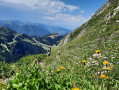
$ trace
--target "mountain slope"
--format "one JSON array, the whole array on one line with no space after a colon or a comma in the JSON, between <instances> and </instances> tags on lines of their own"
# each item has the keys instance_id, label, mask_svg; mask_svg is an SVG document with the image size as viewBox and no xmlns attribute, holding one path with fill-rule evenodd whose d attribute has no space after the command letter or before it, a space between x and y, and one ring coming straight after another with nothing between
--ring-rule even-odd
<instances>
[{"instance_id":1,"label":"mountain slope","mask_svg":"<svg viewBox=\"0 0 119 90\"><path fill-rule=\"evenodd\" d=\"M118 23L119 17L119 1L117 0L111 0L111 2L109 1L104 5L108 6L105 8L103 5L102 9L99 9L89 21L85 23L80 27L78 28L68 35L60 42L59 47L57 47L57 49L52 52L52 58L55 62L55 65L59 67L62 66L69 67L73 69L77 68L76 72L75 70L70 73L77 77L72 79L74 80L76 86L83 89L88 89L92 90L93 86L97 89L100 88L100 90L104 89L104 88L108 90L113 90L119 88L119 78L118 80L119 74L119 63L118 65L119 59L119 21ZM101 79L102 76L100 75L104 75L109 78L109 82L107 79ZM106 61L110 63L106 66L102 64ZM84 60L86 60L86 66L84 66L83 61ZM98 55L96 50L99 50L101 54ZM107 68L106 67L110 68L109 69L109 71L106 71ZM114 69L113 67L114 65ZM93 74L93 78L92 76ZM83 78L83 82L82 80Z\"/></svg>"},{"instance_id":2,"label":"mountain slope","mask_svg":"<svg viewBox=\"0 0 119 90\"><path fill-rule=\"evenodd\" d=\"M15 60L16 61L22 57L28 55L34 54L38 54L45 53L45 52L48 48L49 47L53 45L57 45L59 43L58 41L62 39L64 36L54 33L49 34L41 37L37 36L33 36L31 37L25 34L19 34L12 30L6 27L1 27L0 30L0 51L1 49L0 54L0 61L3 61L4 60L8 62L11 62Z\"/></svg>"},{"instance_id":3,"label":"mountain slope","mask_svg":"<svg viewBox=\"0 0 119 90\"><path fill-rule=\"evenodd\" d=\"M48 34L44 36L41 37L37 36L33 36L33 38L40 42L44 44L51 45L51 46L54 45L58 45L60 40L66 35L60 35L56 33L51 33L49 34Z\"/></svg>"},{"instance_id":4,"label":"mountain slope","mask_svg":"<svg viewBox=\"0 0 119 90\"><path fill-rule=\"evenodd\" d=\"M59 47L57 47L57 49L52 50L51 57L46 59L45 55L43 59L42 55L38 57L36 56L30 56L22 58L20 62L15 66L21 70L15 74L15 78L14 78L6 85L5 89L30 89L34 90L38 89L51 90L82 90L118 90L119 86L119 33L119 0L108 0L107 4L110 4L106 8L104 7L95 13L98 13L87 22L85 23L80 27L75 30L64 38L60 43ZM40 59L42 61L39 61L39 57ZM34 58L35 57L35 62L33 58ZM24 63L24 65L21 64Z\"/></svg>"},{"instance_id":5,"label":"mountain slope","mask_svg":"<svg viewBox=\"0 0 119 90\"><path fill-rule=\"evenodd\" d=\"M100 49L102 54L103 53L106 57L107 55L111 58L111 55L113 52L114 56L114 57L118 57L118 50L119 48L117 46L119 43L118 37L119 35L119 23L117 22L119 19L119 4L118 0L113 1L115 2L107 2L109 5L103 12L98 15L97 13L100 11L97 11L95 16L94 16L87 22L80 27L75 30L65 37L60 43L58 48L55 52L55 54L59 54L57 53L58 49L61 53L61 56L64 57L69 57L73 59L73 57L78 56L82 59L87 59L88 57L92 57L92 53L95 53L95 49L96 50ZM108 48L111 48L111 50L108 50ZM116 58L115 62L118 61ZM117 51L117 52L115 51L116 49ZM113 48L116 47L115 49ZM57 55L53 55L55 56ZM110 13L112 14L109 14ZM107 53L108 51L108 54Z\"/></svg>"},{"instance_id":6,"label":"mountain slope","mask_svg":"<svg viewBox=\"0 0 119 90\"><path fill-rule=\"evenodd\" d=\"M0 30L0 61L2 61L11 62L16 61L20 58L27 55L35 54L39 54L45 52L45 51L42 47L40 43L41 42L37 43L30 37L24 34L18 34L14 31L6 27L1 27Z\"/></svg>"},{"instance_id":7,"label":"mountain slope","mask_svg":"<svg viewBox=\"0 0 119 90\"><path fill-rule=\"evenodd\" d=\"M45 35L51 33L58 33L62 35L66 34L70 32L71 31L65 28L52 26L47 25L43 24L35 23L26 23L16 20L14 21L0 21L0 26L5 26L11 29L16 31L17 33L26 34L30 36L34 36L35 35L40 36Z\"/></svg>"}]
</instances>

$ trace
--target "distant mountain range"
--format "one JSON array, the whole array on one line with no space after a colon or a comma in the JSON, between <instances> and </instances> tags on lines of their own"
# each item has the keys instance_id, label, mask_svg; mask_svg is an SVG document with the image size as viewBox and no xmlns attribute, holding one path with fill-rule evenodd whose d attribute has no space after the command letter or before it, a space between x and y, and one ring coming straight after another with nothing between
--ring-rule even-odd
<instances>
[{"instance_id":1,"label":"distant mountain range","mask_svg":"<svg viewBox=\"0 0 119 90\"><path fill-rule=\"evenodd\" d=\"M34 35L41 36L51 33L57 33L63 35L71 32L71 31L65 28L60 27L56 27L43 24L39 23L28 23L27 21L27 23L16 20L12 21L13 20L9 21L0 21L0 26L4 26L9 28L17 32L17 33L26 34L30 36L36 36Z\"/></svg>"},{"instance_id":2,"label":"distant mountain range","mask_svg":"<svg viewBox=\"0 0 119 90\"><path fill-rule=\"evenodd\" d=\"M0 27L0 61L13 62L18 60L22 57L28 55L37 54L46 53L46 50L49 46L58 44L60 42L56 42L62 39L64 37L56 33L50 34L47 35L42 37L36 36L32 36L32 37L25 34L19 34L12 30L7 27Z\"/></svg>"}]
</instances>

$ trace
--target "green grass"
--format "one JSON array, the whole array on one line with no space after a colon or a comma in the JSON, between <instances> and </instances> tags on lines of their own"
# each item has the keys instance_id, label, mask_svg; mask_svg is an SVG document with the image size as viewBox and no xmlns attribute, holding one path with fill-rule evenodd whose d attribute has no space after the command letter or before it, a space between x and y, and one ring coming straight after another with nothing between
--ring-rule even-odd
<instances>
[{"instance_id":1,"label":"green grass","mask_svg":"<svg viewBox=\"0 0 119 90\"><path fill-rule=\"evenodd\" d=\"M76 87L80 89L81 90L118 90L119 88L119 63L118 65L119 59L119 24L115 21L119 19L118 14L112 18L109 19L109 25L106 24L106 20L104 19L108 12L113 12L113 9L117 6L117 2L115 2L101 14L98 16L93 18L86 23L82 26L76 29L70 36L70 40L67 44L63 45L61 45L55 49L52 50L51 57L49 58L44 54L27 56L23 58L18 62L14 64L16 70L15 71L14 78L6 83L2 83L1 85L2 89L9 90L71 90L71 89ZM92 55L97 54L95 50L100 50L101 57L95 57ZM77 37L79 34L83 29L86 29L86 31L81 37ZM109 64L105 65L104 66L103 62L108 60ZM103 73L105 76L104 78L100 78ZM109 67L109 70L105 70L106 67ZM86 59L86 63L81 62ZM43 60L40 63L39 60ZM60 55L59 53L58 51L60 51Z\"/></svg>"}]
</instances>

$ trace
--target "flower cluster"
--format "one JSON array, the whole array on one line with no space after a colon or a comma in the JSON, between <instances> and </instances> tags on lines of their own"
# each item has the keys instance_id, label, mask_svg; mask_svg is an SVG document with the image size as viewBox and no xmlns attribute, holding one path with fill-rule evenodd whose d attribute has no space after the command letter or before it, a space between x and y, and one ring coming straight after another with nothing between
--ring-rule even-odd
<instances>
[{"instance_id":1,"label":"flower cluster","mask_svg":"<svg viewBox=\"0 0 119 90\"><path fill-rule=\"evenodd\" d=\"M76 88L72 88L72 90L79 90L79 88L75 87Z\"/></svg>"}]
</instances>

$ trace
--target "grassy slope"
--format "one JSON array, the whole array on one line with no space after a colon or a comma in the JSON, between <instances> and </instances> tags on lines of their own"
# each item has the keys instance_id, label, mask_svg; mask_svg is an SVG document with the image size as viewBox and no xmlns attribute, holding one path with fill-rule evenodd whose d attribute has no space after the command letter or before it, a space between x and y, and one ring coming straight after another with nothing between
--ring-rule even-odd
<instances>
[{"instance_id":1,"label":"grassy slope","mask_svg":"<svg viewBox=\"0 0 119 90\"><path fill-rule=\"evenodd\" d=\"M115 21L119 19L119 13L118 11L117 15L110 19L111 20L107 21L111 23L108 25L106 24L106 20L104 20L105 17L109 11L112 12L114 11L112 11L115 7L115 5L113 5L113 7L111 6L103 12L103 13L96 17L91 19L91 20L87 21L89 22L83 25L79 28L76 31L75 29L76 34L74 33L73 37L70 37L71 39L72 40L65 45L63 45L59 47L55 50L53 52L53 56L51 57L55 58L55 57L58 53L57 54L58 49L61 53L60 57L64 58L61 60L65 60L68 56L69 57L73 59L73 57L77 56L82 59L86 59L90 57L92 57L92 56L95 52L95 51L99 49L103 55L111 57L111 55L114 55L114 57L118 57L119 54L118 53L119 47L117 47L119 43L118 37L119 35L119 23L115 23L117 22ZM83 29L86 28L86 31L84 35L83 35L79 38L77 38L77 33L81 31L79 30L83 28ZM110 48L110 50L107 49Z\"/></svg>"},{"instance_id":2,"label":"grassy slope","mask_svg":"<svg viewBox=\"0 0 119 90\"><path fill-rule=\"evenodd\" d=\"M83 25L79 28L74 31L77 33L72 34L74 35L70 37L71 39L72 40L65 45L63 45L59 47L58 46L58 50L60 50L63 56L66 52L68 55L68 53L70 54L71 52L75 54L72 55L78 55L79 57L79 53L81 57L83 55L81 54L86 54L86 57L88 54L88 58L93 53L95 53L95 50L100 49L101 51L101 53L105 54L105 51L106 53L108 48L112 48L116 43L117 42L119 42L118 40L119 32L119 23L115 23L117 22L115 21L119 19L119 11L116 16L115 16L109 20L107 21L111 23L108 25L106 24L106 20L103 19L106 17L106 16L108 12L113 12L113 11L115 7L115 5L112 6L114 7L111 6L103 12L103 13L96 17L91 19L91 20L87 21L89 22ZM81 33L79 32L83 29L86 28L86 31L84 35L79 38L76 37L80 34L77 34L78 32ZM56 52L54 50L54 53L58 54L56 53L57 51L57 49ZM109 52L111 52L110 50ZM93 49L90 49L91 48Z\"/></svg>"},{"instance_id":3,"label":"grassy slope","mask_svg":"<svg viewBox=\"0 0 119 90\"><path fill-rule=\"evenodd\" d=\"M52 54L50 59L46 59L46 56L44 55L30 56L22 58L21 61L16 64L16 68L18 68L18 70L16 70L17 74L15 74L15 78L7 84L2 86L7 89L22 89L26 90L30 89L35 90L65 90L69 90L72 88L77 87L81 89L82 90L118 90L119 86L119 64L116 63L119 61L119 38L118 40L119 34L119 23L116 23L116 20L119 20L119 13L118 11L117 15L112 18L111 18L107 21L111 24L107 25L106 23L106 19L105 21L104 19L108 12L113 12L114 8L116 8L117 4L117 2L116 2L109 7L103 13L98 16L95 17L90 20L85 24L82 25L82 26L75 30L75 33L69 37L72 39L67 44L63 45L60 46L52 51ZM96 50L100 50L103 57L107 57L106 59L102 58L93 58L93 53L94 55ZM106 66L111 68L109 69L111 70L107 71L102 69L104 67L103 62L105 60L112 64ZM86 32L81 37L77 37L81 31L81 30L86 29ZM106 75L110 79L100 78L101 73L99 72L101 72ZM43 59L42 60L42 63L38 63L39 58ZM87 61L86 66L83 62L82 64L83 59ZM65 69L64 71L61 67L62 67L66 68ZM34 58L36 58L34 63L33 57ZM58 73L57 69L61 70ZM57 53L59 49L60 53ZM98 63L98 65L95 64Z\"/></svg>"},{"instance_id":4,"label":"grassy slope","mask_svg":"<svg viewBox=\"0 0 119 90\"><path fill-rule=\"evenodd\" d=\"M110 79L110 84L114 79L116 82L116 79L119 85L119 66L117 63L119 60L119 38L119 23L116 22L116 20L119 20L119 11L112 19L111 17L108 21L109 23L108 25L106 24L107 20L105 20L106 15L110 12L113 13L113 11L117 6L118 3L116 2L109 7L101 14L100 15L95 17L91 19L85 24L82 25L82 26L75 30L73 36L72 35L70 36L71 40L66 45L62 45L52 52L52 59L55 59L56 62L58 66L60 61L63 65L60 64L62 66L71 67L76 64L81 65L81 62L79 61L86 60L88 61L86 62L90 62L90 58L95 59L93 60L98 60L98 61L101 65L103 61L106 60L110 62L115 67L116 71L112 73L113 70L109 72L111 73L110 78L114 78L112 79ZM96 66L91 66L87 67L92 69L92 71L87 74L89 75L93 75L96 71L98 68L100 72L103 72L102 68L103 66L102 64L100 67ZM98 58L98 59L93 58L93 53L94 55L96 50L100 50L103 57L107 57L107 59ZM79 33L84 29L86 29L86 31L84 35L82 35L79 39L78 37ZM59 50L61 54L59 58L57 58L58 56L58 50ZM90 81L90 83L92 79L85 78L85 79ZM80 87L84 86L83 85L79 85L79 81L77 85L78 85ZM96 72L96 78L99 79L99 75L98 77ZM102 83L97 83L95 84L99 85ZM78 78L74 78L76 79L78 80ZM76 73L76 71L73 72ZM64 62L67 61L69 62ZM83 78L82 76L81 79ZM114 81L113 83L115 83Z\"/></svg>"}]
</instances>

